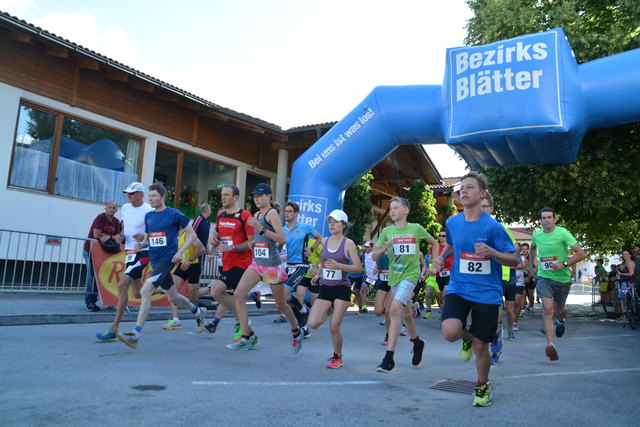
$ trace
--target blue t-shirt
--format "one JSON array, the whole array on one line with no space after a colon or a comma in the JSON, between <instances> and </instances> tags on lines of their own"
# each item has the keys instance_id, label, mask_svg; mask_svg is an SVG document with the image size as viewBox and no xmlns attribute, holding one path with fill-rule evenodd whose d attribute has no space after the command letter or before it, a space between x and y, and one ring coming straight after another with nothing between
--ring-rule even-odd
<instances>
[{"instance_id":1,"label":"blue t-shirt","mask_svg":"<svg viewBox=\"0 0 640 427\"><path fill-rule=\"evenodd\" d=\"M488 259L475 255L474 243L484 243L502 253L515 252L515 248L503 226L484 211L476 221L470 222L466 221L462 212L446 221L447 243L453 245L454 259L451 271L451 278L447 288L447 294L455 294L469 301L487 304L501 304L503 292L502 285L502 266L492 258Z\"/></svg>"},{"instance_id":2,"label":"blue t-shirt","mask_svg":"<svg viewBox=\"0 0 640 427\"><path fill-rule=\"evenodd\" d=\"M153 267L158 261L170 261L178 250L178 233L180 228L185 228L189 223L189 219L180 211L170 207L166 207L165 209L159 212L154 210L149 212L145 215L145 232L148 233L150 262Z\"/></svg>"},{"instance_id":3,"label":"blue t-shirt","mask_svg":"<svg viewBox=\"0 0 640 427\"><path fill-rule=\"evenodd\" d=\"M287 263L292 264L297 264L306 263L307 259L304 255L304 250L307 246L308 236L314 236L316 230L311 225L297 221L293 229L294 230L289 230L288 224L284 225L283 230L286 237L287 255Z\"/></svg>"}]
</instances>

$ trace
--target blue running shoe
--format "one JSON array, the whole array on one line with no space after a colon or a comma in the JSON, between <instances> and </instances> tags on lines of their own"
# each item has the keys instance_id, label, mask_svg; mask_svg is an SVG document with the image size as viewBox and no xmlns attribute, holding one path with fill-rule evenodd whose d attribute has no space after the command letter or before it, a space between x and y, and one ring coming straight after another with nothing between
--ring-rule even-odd
<instances>
[{"instance_id":1,"label":"blue running shoe","mask_svg":"<svg viewBox=\"0 0 640 427\"><path fill-rule=\"evenodd\" d=\"M555 323L555 332L557 337L559 338L563 336L565 332L565 323L558 320Z\"/></svg>"},{"instance_id":2,"label":"blue running shoe","mask_svg":"<svg viewBox=\"0 0 640 427\"><path fill-rule=\"evenodd\" d=\"M117 340L116 334L112 331L108 330L103 333L96 333L96 338L103 342L113 342Z\"/></svg>"},{"instance_id":3,"label":"blue running shoe","mask_svg":"<svg viewBox=\"0 0 640 427\"><path fill-rule=\"evenodd\" d=\"M490 344L490 348L491 358L493 364L497 364L502 354L503 342L503 329L501 324L500 328L496 335L494 339Z\"/></svg>"}]
</instances>

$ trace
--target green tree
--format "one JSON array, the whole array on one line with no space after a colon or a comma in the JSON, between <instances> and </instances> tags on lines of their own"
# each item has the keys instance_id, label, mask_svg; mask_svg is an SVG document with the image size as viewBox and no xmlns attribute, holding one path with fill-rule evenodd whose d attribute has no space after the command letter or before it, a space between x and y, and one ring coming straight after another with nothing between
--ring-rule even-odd
<instances>
[{"instance_id":1,"label":"green tree","mask_svg":"<svg viewBox=\"0 0 640 427\"><path fill-rule=\"evenodd\" d=\"M437 220L436 198L433 193L424 182L417 180L409 188L408 198L411 208L407 220L408 222L420 224L433 236L437 236L442 226ZM423 241L421 244L421 250L424 254L429 252L429 244Z\"/></svg>"},{"instance_id":2,"label":"green tree","mask_svg":"<svg viewBox=\"0 0 640 427\"><path fill-rule=\"evenodd\" d=\"M347 215L352 226L347 231L347 236L354 241L356 245L361 245L365 242L363 238L367 226L372 223L373 217L372 210L373 206L370 200L371 192L371 188L370 183L374 178L370 171L364 175L349 188L346 190L344 200L344 210Z\"/></svg>"},{"instance_id":3,"label":"green tree","mask_svg":"<svg viewBox=\"0 0 640 427\"><path fill-rule=\"evenodd\" d=\"M639 141L640 123L590 131L585 137L576 163L568 165L517 165L483 170L490 182L490 189L498 209L498 217L500 221L534 224L537 220L537 211L544 206L550 206L556 210L563 225L570 229L593 254L611 253L640 240L640 193L635 183L640 182L640 146ZM640 47L640 2L632 0L468 0L468 4L474 15L468 22L466 44L481 45L516 36L561 27L566 33L578 62L584 62Z\"/></svg>"}]
</instances>

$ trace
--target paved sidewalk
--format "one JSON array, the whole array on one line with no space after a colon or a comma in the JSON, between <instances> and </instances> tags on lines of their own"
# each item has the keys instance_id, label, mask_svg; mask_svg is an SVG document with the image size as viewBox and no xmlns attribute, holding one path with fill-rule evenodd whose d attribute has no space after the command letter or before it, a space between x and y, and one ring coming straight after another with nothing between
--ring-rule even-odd
<instances>
[{"instance_id":1,"label":"paved sidewalk","mask_svg":"<svg viewBox=\"0 0 640 427\"><path fill-rule=\"evenodd\" d=\"M90 312L86 310L84 302L84 293L38 293L16 292L0 292L0 326L79 323L103 323L112 321L115 311L104 308L98 312ZM586 316L605 317L601 306L592 307L590 294L572 293L568 296L567 305L569 316L582 317ZM274 300L263 298L263 304L261 309L257 309L252 301L248 300L249 315L254 316L278 313ZM153 307L149 316L148 320L165 320L171 317L169 307ZM123 322L135 321L137 314L137 307L133 307L133 311L124 315ZM193 315L181 311L181 317L185 319L192 319ZM537 303L534 308L536 314L540 314L541 306ZM369 306L373 306L373 302L369 302Z\"/></svg>"}]
</instances>

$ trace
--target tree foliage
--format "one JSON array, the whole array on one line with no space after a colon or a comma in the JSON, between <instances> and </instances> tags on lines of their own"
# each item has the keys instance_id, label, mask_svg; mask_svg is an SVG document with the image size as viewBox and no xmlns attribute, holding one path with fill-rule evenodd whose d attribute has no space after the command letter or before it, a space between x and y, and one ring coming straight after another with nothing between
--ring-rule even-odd
<instances>
[{"instance_id":1,"label":"tree foliage","mask_svg":"<svg viewBox=\"0 0 640 427\"><path fill-rule=\"evenodd\" d=\"M364 175L349 188L346 190L344 200L344 210L347 215L352 226L347 231L347 237L353 240L356 245L361 245L365 242L363 238L368 225L372 223L373 217L372 210L373 206L370 200L371 192L371 188L370 183L374 178L370 171Z\"/></svg>"},{"instance_id":2,"label":"tree foliage","mask_svg":"<svg viewBox=\"0 0 640 427\"><path fill-rule=\"evenodd\" d=\"M585 137L576 163L568 165L517 165L483 170L490 182L490 189L498 209L498 218L503 221L533 224L537 221L537 213L540 208L549 206L555 209L563 225L570 229L593 254L613 253L640 240L640 197L636 183L640 183L640 123L590 131ZM585 62L640 47L640 1L631 0L468 0L468 5L475 15L468 21L466 44L481 45L524 34L562 27L568 38L578 62Z\"/></svg>"},{"instance_id":3,"label":"tree foliage","mask_svg":"<svg viewBox=\"0 0 640 427\"><path fill-rule=\"evenodd\" d=\"M421 181L416 181L411 185L407 198L411 206L411 209L407 218L408 222L420 224L433 236L437 236L442 226L437 220L436 198L431 190ZM429 253L428 244L423 241L421 245L421 250L425 253Z\"/></svg>"}]
</instances>

